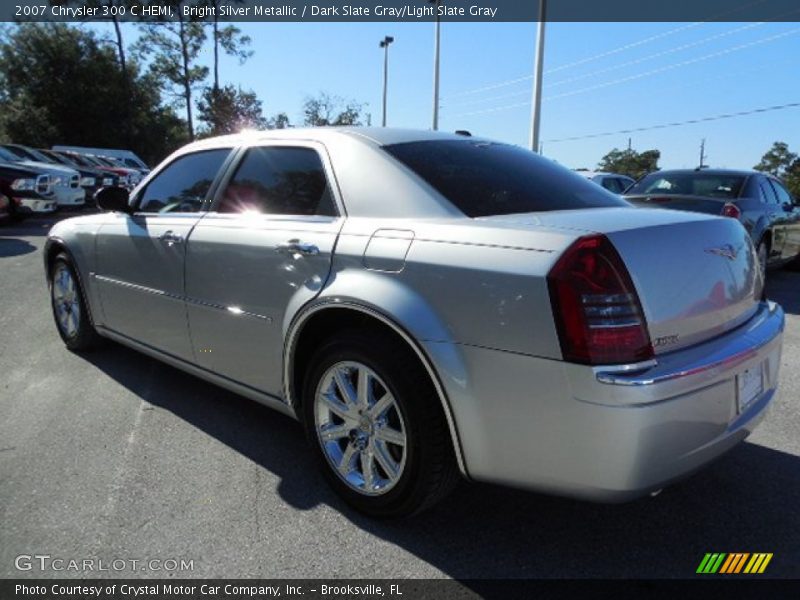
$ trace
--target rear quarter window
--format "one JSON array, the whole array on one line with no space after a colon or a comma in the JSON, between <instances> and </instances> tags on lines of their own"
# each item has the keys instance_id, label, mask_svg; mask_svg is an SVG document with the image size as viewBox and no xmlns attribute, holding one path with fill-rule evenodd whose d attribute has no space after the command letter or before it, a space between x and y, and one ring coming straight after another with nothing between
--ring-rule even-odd
<instances>
[{"instance_id":1,"label":"rear quarter window","mask_svg":"<svg viewBox=\"0 0 800 600\"><path fill-rule=\"evenodd\" d=\"M447 140L403 143L384 146L384 150L419 176L462 212L472 218L496 215L587 208L630 206L627 202L592 182L553 162L530 151L511 145L473 140Z\"/></svg>"}]
</instances>

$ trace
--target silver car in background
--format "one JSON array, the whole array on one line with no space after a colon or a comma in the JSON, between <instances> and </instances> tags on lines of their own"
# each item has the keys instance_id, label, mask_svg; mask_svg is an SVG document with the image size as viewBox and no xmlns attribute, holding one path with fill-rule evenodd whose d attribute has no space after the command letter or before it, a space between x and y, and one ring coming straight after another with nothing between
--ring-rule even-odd
<instances>
[{"instance_id":1,"label":"silver car in background","mask_svg":"<svg viewBox=\"0 0 800 600\"><path fill-rule=\"evenodd\" d=\"M327 128L271 131L208 139L190 144L166 159L132 193L113 187L97 193L99 206L109 212L61 221L51 231L43 254L56 324L68 348L83 351L105 336L297 418L303 423L316 459L334 489L356 508L375 516L409 515L433 504L462 477L600 501L622 501L651 493L708 463L743 440L763 418L777 388L784 322L783 309L760 298L762 274L749 236L737 220L683 212L636 208L592 182L519 147L459 135L391 129Z\"/></svg>"}]
</instances>

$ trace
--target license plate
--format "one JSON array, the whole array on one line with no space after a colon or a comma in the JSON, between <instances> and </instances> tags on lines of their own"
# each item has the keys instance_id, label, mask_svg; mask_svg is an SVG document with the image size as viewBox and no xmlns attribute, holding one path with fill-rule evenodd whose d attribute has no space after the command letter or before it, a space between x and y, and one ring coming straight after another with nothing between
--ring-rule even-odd
<instances>
[{"instance_id":1,"label":"license plate","mask_svg":"<svg viewBox=\"0 0 800 600\"><path fill-rule=\"evenodd\" d=\"M739 413L744 412L749 405L763 392L763 363L739 373L736 377L737 383L737 400Z\"/></svg>"}]
</instances>

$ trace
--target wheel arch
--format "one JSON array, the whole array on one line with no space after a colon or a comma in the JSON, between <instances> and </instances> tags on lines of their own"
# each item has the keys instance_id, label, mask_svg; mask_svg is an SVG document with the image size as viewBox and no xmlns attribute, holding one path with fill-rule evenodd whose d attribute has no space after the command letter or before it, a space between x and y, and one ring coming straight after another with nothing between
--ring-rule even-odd
<instances>
[{"instance_id":1,"label":"wheel arch","mask_svg":"<svg viewBox=\"0 0 800 600\"><path fill-rule=\"evenodd\" d=\"M298 416L302 414L301 402L297 390L301 389L302 379L315 346L314 341L323 336L352 325L377 329L388 332L413 351L427 373L435 390L446 419L453 449L459 469L463 476L468 477L455 419L446 392L432 361L421 346L408 331L393 319L375 307L357 302L326 299L302 310L291 323L286 338L284 353L283 393L286 400Z\"/></svg>"},{"instance_id":2,"label":"wheel arch","mask_svg":"<svg viewBox=\"0 0 800 600\"><path fill-rule=\"evenodd\" d=\"M85 278L79 263L76 259L74 254L67 243L63 238L51 235L45 243L43 251L43 256L46 280L49 286L52 267L56 257L60 254L66 254L69 258L77 276L78 282L84 298L90 323L94 326L97 324L94 316L94 309L91 292L86 284Z\"/></svg>"}]
</instances>

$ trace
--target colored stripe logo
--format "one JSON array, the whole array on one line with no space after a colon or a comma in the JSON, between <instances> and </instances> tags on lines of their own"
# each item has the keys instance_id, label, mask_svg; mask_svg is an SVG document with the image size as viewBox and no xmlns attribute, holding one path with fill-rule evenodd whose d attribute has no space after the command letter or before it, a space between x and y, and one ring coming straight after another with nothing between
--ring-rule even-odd
<instances>
[{"instance_id":1,"label":"colored stripe logo","mask_svg":"<svg viewBox=\"0 0 800 600\"><path fill-rule=\"evenodd\" d=\"M699 574L763 574L767 566L773 557L773 553L706 553L696 571Z\"/></svg>"}]
</instances>

